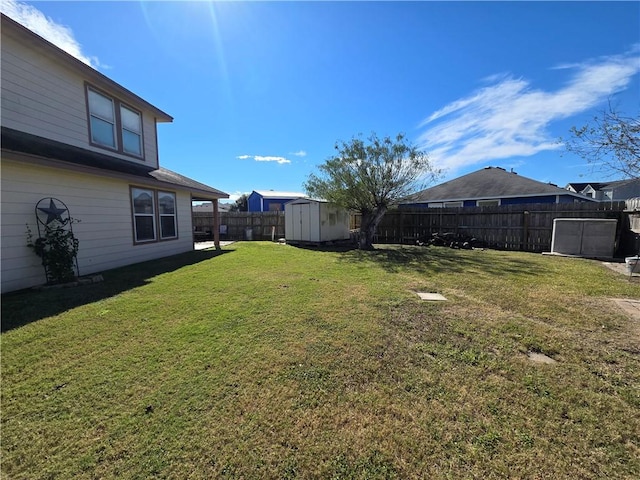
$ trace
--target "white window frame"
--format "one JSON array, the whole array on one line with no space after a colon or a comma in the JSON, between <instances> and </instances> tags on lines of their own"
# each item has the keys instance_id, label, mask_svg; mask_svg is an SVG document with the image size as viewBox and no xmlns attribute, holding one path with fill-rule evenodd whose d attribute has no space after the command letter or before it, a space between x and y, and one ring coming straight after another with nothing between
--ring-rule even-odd
<instances>
[{"instance_id":1,"label":"white window frame","mask_svg":"<svg viewBox=\"0 0 640 480\"><path fill-rule=\"evenodd\" d=\"M128 156L133 157L137 159L144 160L144 139L143 116L142 112L99 89L87 83L86 86L86 98L88 121L89 140L90 144L96 147L107 149ZM94 139L92 121L92 117L108 123L112 124L115 145L107 145ZM98 95L112 102L113 112L113 121L104 118L92 111L91 106L91 93ZM138 116L139 123L137 131L131 128L125 128L122 119L122 110L124 109ZM126 148L124 140L124 132L139 136L139 153Z\"/></svg>"},{"instance_id":2,"label":"white window frame","mask_svg":"<svg viewBox=\"0 0 640 480\"><path fill-rule=\"evenodd\" d=\"M158 205L158 214L159 220L158 225L159 235L161 240L171 239L175 239L178 235L177 214L177 201L175 192L161 191L157 191ZM173 213L163 213L160 204L160 198L163 196L168 196L172 197L173 201ZM163 224L162 219L173 218L173 223L174 235L163 235Z\"/></svg>"},{"instance_id":3,"label":"white window frame","mask_svg":"<svg viewBox=\"0 0 640 480\"><path fill-rule=\"evenodd\" d=\"M116 113L113 99L92 88L88 88L87 97L87 106L89 113L89 122L90 138L92 143L97 145L115 150L118 150L118 140L116 130ZM94 136L93 120L94 118L100 121L111 125L113 144L109 144L102 142ZM109 119L95 111L95 110L91 101L92 95L98 96L111 103L111 119Z\"/></svg>"},{"instance_id":4,"label":"white window frame","mask_svg":"<svg viewBox=\"0 0 640 480\"><path fill-rule=\"evenodd\" d=\"M151 189L140 187L131 187L130 192L131 202L132 208L133 224L134 242L135 244L155 242L157 239L156 204L155 191ZM153 238L139 238L137 218L151 218L152 222L152 226ZM136 198L142 193L148 193L151 199L151 212L136 212Z\"/></svg>"},{"instance_id":5,"label":"white window frame","mask_svg":"<svg viewBox=\"0 0 640 480\"><path fill-rule=\"evenodd\" d=\"M142 157L142 117L140 113L126 105L120 104L120 119L122 120L123 115L121 111L125 110L132 114L136 115L138 118L138 122L137 131L127 127L124 121L121 121L122 148L124 153L138 157ZM134 135L138 137L138 151L132 151L129 149L127 149L127 143L124 138L125 132Z\"/></svg>"},{"instance_id":6,"label":"white window frame","mask_svg":"<svg viewBox=\"0 0 640 480\"><path fill-rule=\"evenodd\" d=\"M477 200L475 204L479 207L488 206L498 206L502 205L500 199L487 199L483 200Z\"/></svg>"},{"instance_id":7,"label":"white window frame","mask_svg":"<svg viewBox=\"0 0 640 480\"><path fill-rule=\"evenodd\" d=\"M130 197L132 212L132 224L134 245L148 244L160 241L174 240L179 238L177 206L177 196L176 192L155 189L142 186L130 186ZM152 201L152 212L136 212L136 206L135 204L136 194L141 192L148 193ZM140 239L137 227L137 218L148 218L152 218L153 238L144 238ZM160 205L160 197L169 195L173 200L173 213L162 213ZM173 218L174 235L163 235L162 228L162 220L168 218Z\"/></svg>"}]
</instances>

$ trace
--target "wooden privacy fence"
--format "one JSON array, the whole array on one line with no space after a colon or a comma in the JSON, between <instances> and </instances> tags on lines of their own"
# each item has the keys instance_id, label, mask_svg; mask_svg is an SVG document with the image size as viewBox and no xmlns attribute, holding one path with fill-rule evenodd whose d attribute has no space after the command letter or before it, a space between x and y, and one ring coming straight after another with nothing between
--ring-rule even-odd
<instances>
[{"instance_id":1,"label":"wooden privacy fence","mask_svg":"<svg viewBox=\"0 0 640 480\"><path fill-rule=\"evenodd\" d=\"M479 240L489 247L510 250L535 252L550 251L554 218L597 218L618 220L618 241L625 226L624 202L611 202L607 203L585 202L566 204L535 204L480 207L396 209L387 212L378 227L375 243L413 243L417 240L430 238L434 233L450 233ZM360 225L360 215L353 215L351 227L357 229Z\"/></svg>"},{"instance_id":2,"label":"wooden privacy fence","mask_svg":"<svg viewBox=\"0 0 640 480\"><path fill-rule=\"evenodd\" d=\"M271 240L273 236L276 240L285 236L285 227L284 212L272 211L274 212L220 212L220 240ZM213 238L213 212L193 212L194 236L196 240L208 240Z\"/></svg>"}]
</instances>

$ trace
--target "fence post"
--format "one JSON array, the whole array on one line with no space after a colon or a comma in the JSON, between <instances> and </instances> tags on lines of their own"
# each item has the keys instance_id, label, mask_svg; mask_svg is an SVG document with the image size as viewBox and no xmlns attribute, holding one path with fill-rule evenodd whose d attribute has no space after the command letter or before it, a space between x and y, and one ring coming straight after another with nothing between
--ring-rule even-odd
<instances>
[{"instance_id":1,"label":"fence post","mask_svg":"<svg viewBox=\"0 0 640 480\"><path fill-rule=\"evenodd\" d=\"M220 221L219 210L218 199L212 200L213 210L213 229L214 245L216 250L220 250Z\"/></svg>"},{"instance_id":2,"label":"fence post","mask_svg":"<svg viewBox=\"0 0 640 480\"><path fill-rule=\"evenodd\" d=\"M525 210L523 213L523 227L522 232L521 251L528 251L529 241L529 211Z\"/></svg>"}]
</instances>

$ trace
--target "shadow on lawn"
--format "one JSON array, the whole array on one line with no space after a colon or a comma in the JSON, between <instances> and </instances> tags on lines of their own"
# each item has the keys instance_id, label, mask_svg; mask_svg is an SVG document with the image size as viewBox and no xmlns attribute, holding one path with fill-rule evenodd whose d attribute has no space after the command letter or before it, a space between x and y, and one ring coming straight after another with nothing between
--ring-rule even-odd
<instances>
[{"instance_id":1,"label":"shadow on lawn","mask_svg":"<svg viewBox=\"0 0 640 480\"><path fill-rule=\"evenodd\" d=\"M1 331L5 332L41 319L56 315L73 308L114 296L125 291L147 284L154 277L228 253L234 250L199 250L118 268L102 272L104 281L99 283L69 288L55 288L38 291L30 289L2 295L1 304Z\"/></svg>"},{"instance_id":2,"label":"shadow on lawn","mask_svg":"<svg viewBox=\"0 0 640 480\"><path fill-rule=\"evenodd\" d=\"M537 262L511 256L501 261L493 256L489 259L485 254L486 250L456 250L444 247L434 247L394 246L378 245L374 251L346 250L341 258L345 261L372 261L377 263L388 272L397 272L408 267L422 274L447 273L465 273L471 270L480 270L486 273L497 275L513 274L524 275L537 275L545 273L544 268Z\"/></svg>"}]
</instances>

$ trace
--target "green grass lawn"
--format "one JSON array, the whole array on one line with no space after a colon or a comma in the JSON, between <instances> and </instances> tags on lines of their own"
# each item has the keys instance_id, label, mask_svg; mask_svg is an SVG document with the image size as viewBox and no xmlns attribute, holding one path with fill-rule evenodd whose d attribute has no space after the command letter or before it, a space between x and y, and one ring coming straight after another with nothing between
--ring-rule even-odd
<instances>
[{"instance_id":1,"label":"green grass lawn","mask_svg":"<svg viewBox=\"0 0 640 480\"><path fill-rule=\"evenodd\" d=\"M640 323L625 316L608 298L640 298L640 285L594 261L509 252L384 246L373 252L313 250L262 242L232 244L221 253L202 251L106 272L103 283L69 289L23 292L2 297L1 417L2 479L133 478L265 478L370 479L452 478L640 478ZM449 301L437 303L419 301L415 291L442 293ZM552 365L532 363L526 353L541 352L558 361Z\"/></svg>"}]
</instances>

